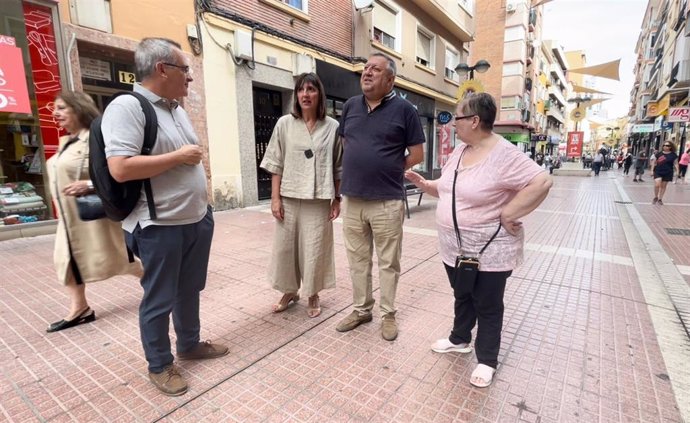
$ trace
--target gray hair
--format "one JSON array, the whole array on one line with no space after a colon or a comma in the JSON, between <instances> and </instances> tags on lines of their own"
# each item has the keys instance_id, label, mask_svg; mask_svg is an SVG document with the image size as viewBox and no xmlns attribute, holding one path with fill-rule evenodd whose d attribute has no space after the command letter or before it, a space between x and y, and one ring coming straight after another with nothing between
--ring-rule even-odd
<instances>
[{"instance_id":1,"label":"gray hair","mask_svg":"<svg viewBox=\"0 0 690 423\"><path fill-rule=\"evenodd\" d=\"M144 38L137 47L135 53L135 63L137 80L141 81L152 75L155 71L155 67L158 62L166 62L170 63L175 61L174 52L174 48L181 49L180 44L172 40L165 38Z\"/></svg>"},{"instance_id":2,"label":"gray hair","mask_svg":"<svg viewBox=\"0 0 690 423\"><path fill-rule=\"evenodd\" d=\"M370 57L382 57L387 60L388 64L388 68L394 78L397 74L397 66L394 60L389 56L383 53L377 52L370 54Z\"/></svg>"}]
</instances>

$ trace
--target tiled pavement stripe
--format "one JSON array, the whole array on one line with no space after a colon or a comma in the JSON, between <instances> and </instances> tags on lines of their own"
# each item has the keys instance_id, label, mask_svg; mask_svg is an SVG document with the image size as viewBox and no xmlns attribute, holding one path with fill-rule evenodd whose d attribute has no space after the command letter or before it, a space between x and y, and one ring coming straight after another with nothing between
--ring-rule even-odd
<instances>
[{"instance_id":1,"label":"tiled pavement stripe","mask_svg":"<svg viewBox=\"0 0 690 423\"><path fill-rule=\"evenodd\" d=\"M649 227L642 218L633 204L618 204L624 230L629 243L641 287L648 302L659 307L648 307L660 346L683 419L690 422L690 370L687 361L690 350L690 288L680 274L670 258L665 252ZM622 201L629 202L629 197L617 179L615 183Z\"/></svg>"}]
</instances>

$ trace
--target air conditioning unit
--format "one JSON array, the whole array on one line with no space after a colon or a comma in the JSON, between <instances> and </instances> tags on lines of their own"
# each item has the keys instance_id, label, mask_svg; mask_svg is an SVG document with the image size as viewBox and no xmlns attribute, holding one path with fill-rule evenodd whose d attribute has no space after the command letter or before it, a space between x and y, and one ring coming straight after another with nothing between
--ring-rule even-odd
<instances>
[{"instance_id":1,"label":"air conditioning unit","mask_svg":"<svg viewBox=\"0 0 690 423\"><path fill-rule=\"evenodd\" d=\"M511 2L506 4L506 11L509 13L514 13L516 10L517 6L516 4Z\"/></svg>"}]
</instances>

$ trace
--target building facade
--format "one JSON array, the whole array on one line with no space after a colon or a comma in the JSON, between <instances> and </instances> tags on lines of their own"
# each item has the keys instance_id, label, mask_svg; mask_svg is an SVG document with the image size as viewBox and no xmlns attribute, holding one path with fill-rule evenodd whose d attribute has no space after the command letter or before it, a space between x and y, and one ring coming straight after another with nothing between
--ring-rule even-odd
<instances>
[{"instance_id":1,"label":"building facade","mask_svg":"<svg viewBox=\"0 0 690 423\"><path fill-rule=\"evenodd\" d=\"M687 128L690 117L690 26L687 22L690 18L690 9L687 0L650 0L643 21L641 30L636 47L637 61L635 68L635 82L631 91L630 128L629 140L635 151L641 150L648 151L658 150L661 144L666 141L674 142L678 149L687 150Z\"/></svg>"},{"instance_id":2,"label":"building facade","mask_svg":"<svg viewBox=\"0 0 690 423\"><path fill-rule=\"evenodd\" d=\"M459 80L454 73L455 66L466 58L465 45L472 39L474 6L472 1L431 2L418 0L373 0L357 10L349 0L215 0L202 2L198 15L203 52L208 116L211 181L214 204L220 209L248 206L270 197L271 176L259 167L277 118L290 112L295 78L303 72L316 72L324 83L328 100L327 111L330 116L339 119L344 101L361 93L359 80L364 64L371 53L382 52L395 59L398 69L395 91L417 108L426 134L425 159L416 169L429 176L437 175L452 147L454 136L449 125L436 125L435 118L439 111L453 111Z\"/></svg>"},{"instance_id":3,"label":"building facade","mask_svg":"<svg viewBox=\"0 0 690 423\"><path fill-rule=\"evenodd\" d=\"M83 91L91 95L101 110L106 106L114 92L131 90L136 79L134 69L134 50L141 39L148 36L166 37L179 43L186 54L195 80L190 86L190 95L182 101L191 117L202 146L207 147L206 119L202 63L195 39L196 15L193 2L181 0L163 2L159 0L137 0L136 13L132 13L132 2L124 0L3 0L0 10L0 57L0 75L7 74L12 86L16 90L6 102L0 97L0 220L4 226L0 231L0 239L54 231L54 213L46 179L45 161L57 152L59 137L63 134L52 116L55 97L62 90Z\"/></svg>"}]
</instances>

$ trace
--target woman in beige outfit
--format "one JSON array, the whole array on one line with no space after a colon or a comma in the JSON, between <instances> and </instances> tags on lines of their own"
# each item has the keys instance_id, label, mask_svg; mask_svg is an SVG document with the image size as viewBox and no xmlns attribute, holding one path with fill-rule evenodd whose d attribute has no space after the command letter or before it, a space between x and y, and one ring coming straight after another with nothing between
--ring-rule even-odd
<instances>
[{"instance_id":1,"label":"woman in beige outfit","mask_svg":"<svg viewBox=\"0 0 690 423\"><path fill-rule=\"evenodd\" d=\"M65 285L71 301L70 310L65 318L49 325L47 332L54 332L96 320L95 313L89 306L85 294L85 283L107 279L116 275L129 273L135 275L141 275L140 264L129 260L122 230L119 223L104 219L89 221L80 221L74 197L93 193L93 186L89 178L88 165L88 140L90 123L100 114L92 99L87 94L76 92L63 92L56 98L53 116L60 127L70 134L61 138L59 152L49 159L46 166L49 175L51 194L55 204L58 217L54 254L54 261L59 281Z\"/></svg>"},{"instance_id":2,"label":"woman in beige outfit","mask_svg":"<svg viewBox=\"0 0 690 423\"><path fill-rule=\"evenodd\" d=\"M307 312L309 317L316 317L322 313L318 294L322 289L335 287L334 245L332 221L338 217L340 210L339 186L340 182L342 148L337 135L338 121L326 116L326 97L323 85L315 73L306 73L299 76L294 87L293 113L279 118L260 167L272 173L272 190L271 211L277 222L270 270L273 288L285 294L273 308L273 312L285 311L289 304L299 299L299 291L310 299Z\"/></svg>"}]
</instances>

